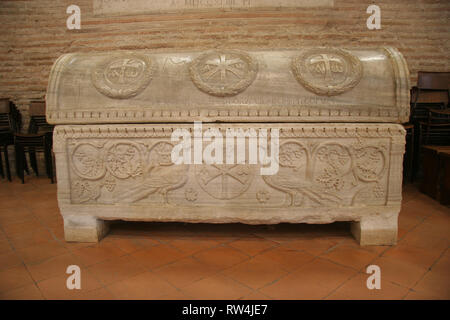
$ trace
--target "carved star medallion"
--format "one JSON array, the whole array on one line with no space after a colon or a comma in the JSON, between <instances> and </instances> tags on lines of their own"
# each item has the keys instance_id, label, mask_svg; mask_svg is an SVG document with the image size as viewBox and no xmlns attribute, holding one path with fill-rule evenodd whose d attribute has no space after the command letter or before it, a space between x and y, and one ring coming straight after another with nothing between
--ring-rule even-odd
<instances>
[{"instance_id":1,"label":"carved star medallion","mask_svg":"<svg viewBox=\"0 0 450 320\"><path fill-rule=\"evenodd\" d=\"M237 95L249 87L255 79L258 69L258 64L256 60L244 52L232 50L222 50L204 53L193 61L190 67L190 72L192 80L197 87L202 91L213 96L224 97Z\"/></svg>"}]
</instances>

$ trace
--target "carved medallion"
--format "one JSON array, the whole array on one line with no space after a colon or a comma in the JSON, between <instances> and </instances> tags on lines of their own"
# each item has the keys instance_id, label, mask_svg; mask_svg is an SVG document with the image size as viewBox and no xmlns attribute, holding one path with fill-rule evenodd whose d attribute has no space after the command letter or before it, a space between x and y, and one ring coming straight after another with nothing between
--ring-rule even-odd
<instances>
[{"instance_id":1,"label":"carved medallion","mask_svg":"<svg viewBox=\"0 0 450 320\"><path fill-rule=\"evenodd\" d=\"M257 61L244 52L231 50L219 50L205 53L201 55L192 62L190 69L191 78L195 85L202 91L213 96L224 97L237 95L251 85L255 78L258 70L258 65Z\"/></svg>"},{"instance_id":2,"label":"carved medallion","mask_svg":"<svg viewBox=\"0 0 450 320\"><path fill-rule=\"evenodd\" d=\"M121 179L125 179L142 175L143 171L143 160L138 146L130 142L120 142L112 145L108 150L106 156L106 165L110 173L115 177Z\"/></svg>"},{"instance_id":3,"label":"carved medallion","mask_svg":"<svg viewBox=\"0 0 450 320\"><path fill-rule=\"evenodd\" d=\"M197 166L196 175L198 183L204 191L216 199L227 200L235 198L244 193L250 185L253 178L253 173L251 167L248 165L200 165L202 166Z\"/></svg>"},{"instance_id":4,"label":"carved medallion","mask_svg":"<svg viewBox=\"0 0 450 320\"><path fill-rule=\"evenodd\" d=\"M116 99L125 99L133 97L137 95L145 89L149 84L152 77L153 63L151 59L145 56L130 53L112 57L101 62L92 72L92 80L93 84L98 91L107 96Z\"/></svg>"},{"instance_id":5,"label":"carved medallion","mask_svg":"<svg viewBox=\"0 0 450 320\"><path fill-rule=\"evenodd\" d=\"M308 90L320 95L332 96L341 94L355 87L360 82L363 72L362 62L355 56L341 49L329 48L315 48L303 51L300 55L293 59L292 68L295 76L300 83Z\"/></svg>"},{"instance_id":6,"label":"carved medallion","mask_svg":"<svg viewBox=\"0 0 450 320\"><path fill-rule=\"evenodd\" d=\"M385 168L386 164L385 154L377 147L371 146L355 150L355 157L356 161L355 168L355 173L359 179L365 182L371 182L378 181L384 173Z\"/></svg>"},{"instance_id":7,"label":"carved medallion","mask_svg":"<svg viewBox=\"0 0 450 320\"><path fill-rule=\"evenodd\" d=\"M103 158L103 155L100 149L90 144L79 144L74 150L72 154L71 160L74 171L79 177L87 179L94 180L102 178L106 174L106 169Z\"/></svg>"}]
</instances>

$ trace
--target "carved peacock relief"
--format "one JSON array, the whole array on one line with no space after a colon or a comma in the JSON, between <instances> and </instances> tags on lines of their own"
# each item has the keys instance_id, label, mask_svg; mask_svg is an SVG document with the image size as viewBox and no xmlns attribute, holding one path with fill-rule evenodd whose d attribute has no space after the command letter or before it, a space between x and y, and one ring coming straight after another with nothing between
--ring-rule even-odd
<instances>
[{"instance_id":1,"label":"carved peacock relief","mask_svg":"<svg viewBox=\"0 0 450 320\"><path fill-rule=\"evenodd\" d=\"M115 203L126 203L133 204L151 202L176 205L187 205L194 202L198 205L205 205L214 201L239 201L239 199L253 199L253 206L308 207L350 205L370 201L380 203L384 201L386 193L386 175L388 147L388 140L374 142L370 139L350 139L338 142L328 142L317 139L286 139L280 144L279 155L279 170L277 174L263 176L256 174L259 165L243 164L233 164L173 165L171 158L173 144L165 140L141 140L137 141L97 139L71 144L72 203L101 203L108 198ZM285 200L280 202L280 194L284 194ZM181 189L181 194L175 195L177 189ZM185 203L180 203L179 199L184 199Z\"/></svg>"}]
</instances>

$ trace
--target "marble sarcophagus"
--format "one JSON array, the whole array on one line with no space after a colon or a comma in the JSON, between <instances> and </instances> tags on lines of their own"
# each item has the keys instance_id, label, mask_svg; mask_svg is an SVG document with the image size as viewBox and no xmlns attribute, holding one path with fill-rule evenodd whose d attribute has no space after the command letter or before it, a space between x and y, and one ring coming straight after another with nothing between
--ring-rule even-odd
<instances>
[{"instance_id":1,"label":"marble sarcophagus","mask_svg":"<svg viewBox=\"0 0 450 320\"><path fill-rule=\"evenodd\" d=\"M52 68L47 93L47 121L56 125L54 134L59 206L64 219L66 241L98 241L107 231L107 221L114 220L206 222L211 223L241 222L250 224L303 223L330 223L336 221L352 221L352 232L362 245L387 245L396 243L398 214L401 206L402 166L406 132L399 123L406 122L409 116L409 73L404 59L395 48L347 49L319 47L283 50L216 50L204 52L153 52L149 51L65 54L58 59Z\"/></svg>"}]
</instances>

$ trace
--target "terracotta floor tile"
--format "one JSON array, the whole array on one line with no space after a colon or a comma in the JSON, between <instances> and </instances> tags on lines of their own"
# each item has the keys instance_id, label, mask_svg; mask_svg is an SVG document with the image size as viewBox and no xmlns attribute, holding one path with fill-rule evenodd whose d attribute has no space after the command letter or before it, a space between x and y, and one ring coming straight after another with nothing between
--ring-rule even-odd
<instances>
[{"instance_id":1,"label":"terracotta floor tile","mask_svg":"<svg viewBox=\"0 0 450 320\"><path fill-rule=\"evenodd\" d=\"M31 211L25 208L19 208L21 207L17 208L0 209L0 224L3 228L7 228L10 225L12 225L20 223L25 223L32 220L36 220L34 215L31 212Z\"/></svg>"},{"instance_id":2,"label":"terracotta floor tile","mask_svg":"<svg viewBox=\"0 0 450 320\"><path fill-rule=\"evenodd\" d=\"M122 256L126 254L125 252L114 245L106 242L105 243L101 243L85 247L80 248L72 251L74 255L78 257L81 261L84 266L90 266L104 261L113 258Z\"/></svg>"},{"instance_id":3,"label":"terracotta floor tile","mask_svg":"<svg viewBox=\"0 0 450 320\"><path fill-rule=\"evenodd\" d=\"M68 243L64 241L63 224L56 199L56 185L51 185L45 177L27 176L25 186L17 178L11 183L0 184L0 299L113 299L117 296L158 299L263 299L278 298L379 299L449 299L450 241L450 208L442 206L436 201L419 192L416 185L404 185L402 210L399 217L399 242L396 247L382 246L361 247L350 235L348 222L326 225L284 224L269 226L252 226L241 224L212 225L208 224L117 222L113 224L111 231L99 244L85 243ZM370 291L364 286L368 275L363 272L356 273L356 269L364 270L367 263L381 266L382 290ZM82 291L69 291L66 287L67 274L65 270L69 264L80 264L82 275Z\"/></svg>"},{"instance_id":4,"label":"terracotta floor tile","mask_svg":"<svg viewBox=\"0 0 450 320\"><path fill-rule=\"evenodd\" d=\"M405 204L402 208L402 213L419 218L424 219L432 214L436 210L441 210L440 205L429 200L431 198L422 195L418 195L417 198Z\"/></svg>"},{"instance_id":5,"label":"terracotta floor tile","mask_svg":"<svg viewBox=\"0 0 450 320\"><path fill-rule=\"evenodd\" d=\"M27 233L19 234L9 238L10 242L15 249L19 249L42 244L51 241L55 240L54 239L51 234L48 230L43 228L39 228L31 231Z\"/></svg>"},{"instance_id":6,"label":"terracotta floor tile","mask_svg":"<svg viewBox=\"0 0 450 320\"><path fill-rule=\"evenodd\" d=\"M35 284L31 284L16 289L5 292L1 294L0 295L0 300L40 300L44 299L40 291Z\"/></svg>"},{"instance_id":7,"label":"terracotta floor tile","mask_svg":"<svg viewBox=\"0 0 450 320\"><path fill-rule=\"evenodd\" d=\"M447 297L443 296L438 296L431 294L427 292L422 292L410 291L405 298L405 300L449 300L448 295Z\"/></svg>"},{"instance_id":8,"label":"terracotta floor tile","mask_svg":"<svg viewBox=\"0 0 450 320\"><path fill-rule=\"evenodd\" d=\"M391 248L383 253L383 257L394 259L411 264L412 265L424 268L429 268L433 263L437 261L445 249L440 247L434 248L430 248L424 249L401 243Z\"/></svg>"},{"instance_id":9,"label":"terracotta floor tile","mask_svg":"<svg viewBox=\"0 0 450 320\"><path fill-rule=\"evenodd\" d=\"M409 290L407 288L394 284L387 280L381 279L381 289L375 289L369 290L366 283L369 276L369 274L359 273L357 275L346 282L330 295L326 299L349 300L396 300L403 299L407 294Z\"/></svg>"},{"instance_id":10,"label":"terracotta floor tile","mask_svg":"<svg viewBox=\"0 0 450 320\"><path fill-rule=\"evenodd\" d=\"M259 290L262 293L276 299L286 299L290 300L303 299L322 299L326 297L335 289L340 285L347 281L351 276L356 274L355 270L341 266L320 258L316 258L315 260L305 265L299 269L284 277L274 283Z\"/></svg>"},{"instance_id":11,"label":"terracotta floor tile","mask_svg":"<svg viewBox=\"0 0 450 320\"><path fill-rule=\"evenodd\" d=\"M32 209L30 210L35 218L40 221L40 222L45 224L47 222L55 220L59 220L62 222L63 220L58 208L51 209L45 208L40 208L38 209Z\"/></svg>"},{"instance_id":12,"label":"terracotta floor tile","mask_svg":"<svg viewBox=\"0 0 450 320\"><path fill-rule=\"evenodd\" d=\"M26 285L29 285L33 283L33 280L24 265L20 265L0 272L0 293L4 293L8 291L22 287Z\"/></svg>"},{"instance_id":13,"label":"terracotta floor tile","mask_svg":"<svg viewBox=\"0 0 450 320\"><path fill-rule=\"evenodd\" d=\"M0 271L3 271L8 269L22 264L22 260L20 258L15 252L11 251L9 251L9 252L1 254L0 255Z\"/></svg>"},{"instance_id":14,"label":"terracotta floor tile","mask_svg":"<svg viewBox=\"0 0 450 320\"><path fill-rule=\"evenodd\" d=\"M306 252L293 249L287 246L282 245L268 251L264 252L257 256L259 259L263 259L269 264L274 266L279 267L286 271L290 272L294 270L299 268L314 259L314 256Z\"/></svg>"},{"instance_id":15,"label":"terracotta floor tile","mask_svg":"<svg viewBox=\"0 0 450 320\"><path fill-rule=\"evenodd\" d=\"M450 213L443 215L433 215L424 220L424 222L416 229L419 231L424 231L433 233L437 237L441 237L450 240Z\"/></svg>"},{"instance_id":16,"label":"terracotta floor tile","mask_svg":"<svg viewBox=\"0 0 450 320\"><path fill-rule=\"evenodd\" d=\"M169 293L155 298L155 300L191 300L191 298L186 295L182 292L178 290L175 289Z\"/></svg>"},{"instance_id":17,"label":"terracotta floor tile","mask_svg":"<svg viewBox=\"0 0 450 320\"><path fill-rule=\"evenodd\" d=\"M104 288L99 288L94 290L80 293L75 299L78 300L115 300L116 298L111 292Z\"/></svg>"},{"instance_id":18,"label":"terracotta floor tile","mask_svg":"<svg viewBox=\"0 0 450 320\"><path fill-rule=\"evenodd\" d=\"M0 242L3 241L7 241L8 239L0 227Z\"/></svg>"},{"instance_id":19,"label":"terracotta floor tile","mask_svg":"<svg viewBox=\"0 0 450 320\"><path fill-rule=\"evenodd\" d=\"M191 298L196 299L221 300L221 299L230 300L240 299L248 295L252 291L249 288L225 276L221 275L217 275L200 280L180 290Z\"/></svg>"},{"instance_id":20,"label":"terracotta floor tile","mask_svg":"<svg viewBox=\"0 0 450 320\"><path fill-rule=\"evenodd\" d=\"M370 252L361 248L357 248L352 246L346 245L338 245L338 246L327 252L321 255L322 258L328 259L339 264L353 268L359 270L365 267L379 255L379 254Z\"/></svg>"},{"instance_id":21,"label":"terracotta floor tile","mask_svg":"<svg viewBox=\"0 0 450 320\"><path fill-rule=\"evenodd\" d=\"M373 261L372 264L380 266L381 272L381 280L385 279L390 281L396 284L401 285L408 288L412 288L424 275L427 271L427 269L410 263L399 259L392 258L380 257Z\"/></svg>"},{"instance_id":22,"label":"terracotta floor tile","mask_svg":"<svg viewBox=\"0 0 450 320\"><path fill-rule=\"evenodd\" d=\"M204 250L214 247L218 246L218 242L214 240L205 239L189 237L189 238L174 239L166 242L170 246L174 247L183 253L183 255L191 255Z\"/></svg>"},{"instance_id":23,"label":"terracotta floor tile","mask_svg":"<svg viewBox=\"0 0 450 320\"><path fill-rule=\"evenodd\" d=\"M176 261L184 257L180 251L162 243L161 245L155 246L150 247L143 250L140 250L133 253L131 255L137 262L149 269L155 269Z\"/></svg>"},{"instance_id":24,"label":"terracotta floor tile","mask_svg":"<svg viewBox=\"0 0 450 320\"><path fill-rule=\"evenodd\" d=\"M140 299L138 300L147 299L154 299L168 294L175 290L171 285L153 273L148 271L133 276L119 282L117 282L107 287L107 288L116 298L129 300Z\"/></svg>"},{"instance_id":25,"label":"terracotta floor tile","mask_svg":"<svg viewBox=\"0 0 450 320\"><path fill-rule=\"evenodd\" d=\"M250 257L236 249L226 246L221 245L198 253L194 255L194 258L206 266L213 269L218 270L223 270L228 268L239 263L249 259Z\"/></svg>"},{"instance_id":26,"label":"terracotta floor tile","mask_svg":"<svg viewBox=\"0 0 450 320\"><path fill-rule=\"evenodd\" d=\"M324 238L301 238L303 239L298 239L290 242L286 244L287 246L297 250L302 250L310 254L315 256L319 255L323 253L337 244L337 241Z\"/></svg>"},{"instance_id":27,"label":"terracotta floor tile","mask_svg":"<svg viewBox=\"0 0 450 320\"><path fill-rule=\"evenodd\" d=\"M62 244L56 241L47 242L32 246L19 249L16 250L18 256L20 256L23 261L27 264L36 263L46 260L53 257L67 253L68 251Z\"/></svg>"},{"instance_id":28,"label":"terracotta floor tile","mask_svg":"<svg viewBox=\"0 0 450 320\"><path fill-rule=\"evenodd\" d=\"M278 246L278 243L268 240L256 237L248 237L242 238L228 243L229 246L237 249L245 253L250 256L255 256L255 255L273 247Z\"/></svg>"},{"instance_id":29,"label":"terracotta floor tile","mask_svg":"<svg viewBox=\"0 0 450 320\"><path fill-rule=\"evenodd\" d=\"M24 203L23 202L23 201L19 199L18 199L13 193L7 201L2 201L2 209L13 209L23 208Z\"/></svg>"},{"instance_id":30,"label":"terracotta floor tile","mask_svg":"<svg viewBox=\"0 0 450 320\"><path fill-rule=\"evenodd\" d=\"M68 274L55 277L38 282L38 286L41 292L46 299L57 300L84 299L85 293L98 289L102 287L101 283L87 270L85 268L81 268L81 289L77 289L69 290L66 283L69 276Z\"/></svg>"},{"instance_id":31,"label":"terracotta floor tile","mask_svg":"<svg viewBox=\"0 0 450 320\"><path fill-rule=\"evenodd\" d=\"M145 268L141 265L134 259L130 256L126 255L118 258L113 258L87 268L96 278L100 280L102 284L107 285L115 282L120 281L133 276L137 274L145 271Z\"/></svg>"},{"instance_id":32,"label":"terracotta floor tile","mask_svg":"<svg viewBox=\"0 0 450 320\"><path fill-rule=\"evenodd\" d=\"M37 229L42 229L43 225L36 219L33 218L26 221L15 222L7 225L2 226L3 230L8 238L15 238L20 237L24 234L27 234Z\"/></svg>"},{"instance_id":33,"label":"terracotta floor tile","mask_svg":"<svg viewBox=\"0 0 450 320\"><path fill-rule=\"evenodd\" d=\"M174 287L181 288L193 282L197 281L210 275L216 272L215 268L209 267L194 259L190 257L188 257L175 262L160 268L153 272L173 285Z\"/></svg>"},{"instance_id":34,"label":"terracotta floor tile","mask_svg":"<svg viewBox=\"0 0 450 320\"><path fill-rule=\"evenodd\" d=\"M419 218L415 216L409 215L404 211L407 211L403 208L399 215L398 220L398 226L406 231L409 231L416 227L424 221L424 219L423 218Z\"/></svg>"},{"instance_id":35,"label":"terracotta floor tile","mask_svg":"<svg viewBox=\"0 0 450 320\"><path fill-rule=\"evenodd\" d=\"M109 243L114 246L118 248L124 252L128 254L153 246L159 245L161 242L148 238L142 238L142 239L130 237L107 237L101 241L107 243Z\"/></svg>"},{"instance_id":36,"label":"terracotta floor tile","mask_svg":"<svg viewBox=\"0 0 450 320\"><path fill-rule=\"evenodd\" d=\"M243 262L225 271L224 270L224 274L245 285L251 288L256 289L260 288L269 284L277 280L288 273L285 270L279 266L274 264L268 263L267 259L262 258L257 256L249 260Z\"/></svg>"},{"instance_id":37,"label":"terracotta floor tile","mask_svg":"<svg viewBox=\"0 0 450 320\"><path fill-rule=\"evenodd\" d=\"M0 240L0 254L5 254L9 253L13 251L13 247L12 249L10 242L7 240Z\"/></svg>"},{"instance_id":38,"label":"terracotta floor tile","mask_svg":"<svg viewBox=\"0 0 450 320\"><path fill-rule=\"evenodd\" d=\"M255 290L243 298L243 300L270 300L271 298L263 294L256 290Z\"/></svg>"},{"instance_id":39,"label":"terracotta floor tile","mask_svg":"<svg viewBox=\"0 0 450 320\"><path fill-rule=\"evenodd\" d=\"M438 297L441 297L450 300L450 274L442 275L436 272L430 271L425 274L425 275L418 283L413 289L418 292L422 292L428 294Z\"/></svg>"},{"instance_id":40,"label":"terracotta floor tile","mask_svg":"<svg viewBox=\"0 0 450 320\"><path fill-rule=\"evenodd\" d=\"M422 224L415 228L411 231L406 234L399 244L411 246L423 249L430 250L438 254L442 252L447 249L450 245L450 238L443 237L440 234L426 228L426 224L422 222Z\"/></svg>"},{"instance_id":41,"label":"terracotta floor tile","mask_svg":"<svg viewBox=\"0 0 450 320\"><path fill-rule=\"evenodd\" d=\"M32 277L36 282L51 278L62 274L66 274L67 267L71 265L76 265L81 267L80 259L73 255L74 254L67 253L50 258L40 263L28 264L27 268L30 273Z\"/></svg>"},{"instance_id":42,"label":"terracotta floor tile","mask_svg":"<svg viewBox=\"0 0 450 320\"><path fill-rule=\"evenodd\" d=\"M445 297L446 299L450 299L450 257L447 255L442 256L425 275L417 284L413 289L414 291L426 293L434 296L441 297Z\"/></svg>"}]
</instances>

